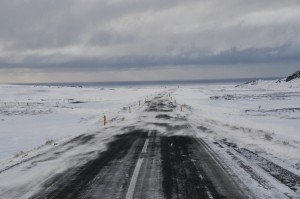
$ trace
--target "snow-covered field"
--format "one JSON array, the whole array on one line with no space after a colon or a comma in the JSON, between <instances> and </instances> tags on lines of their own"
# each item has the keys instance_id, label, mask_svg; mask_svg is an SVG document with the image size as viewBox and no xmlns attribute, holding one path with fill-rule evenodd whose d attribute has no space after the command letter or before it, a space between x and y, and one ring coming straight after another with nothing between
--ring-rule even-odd
<instances>
[{"instance_id":1,"label":"snow-covered field","mask_svg":"<svg viewBox=\"0 0 300 199\"><path fill-rule=\"evenodd\" d=\"M248 149L278 162L286 167L295 170L299 173L300 167L300 79L295 79L294 81L288 82L265 81L261 80L251 84L235 85L206 85L182 87L175 92L174 96L179 103L186 104L192 111L190 118L200 131L205 132L198 136L215 141L219 141L239 147Z\"/></svg>"},{"instance_id":2,"label":"snow-covered field","mask_svg":"<svg viewBox=\"0 0 300 199\"><path fill-rule=\"evenodd\" d=\"M275 81L259 81L252 84L245 84L237 86L233 84L221 85L217 84L203 85L188 85L177 88L174 97L178 103L187 105L192 110L191 119L197 126L205 132L199 136L212 139L225 140L266 155L271 155L285 162L296 169L300 169L300 79L289 82L275 83ZM96 88L32 86L14 85L0 85L0 159L16 156L50 142L70 138L89 131L94 131L103 126L103 114L107 115L108 120L112 120L122 110L128 111L128 106L133 105L165 89L160 87Z\"/></svg>"},{"instance_id":3,"label":"snow-covered field","mask_svg":"<svg viewBox=\"0 0 300 199\"><path fill-rule=\"evenodd\" d=\"M295 194L291 189L296 188L296 194L299 193L300 159L300 78L290 82L260 81L242 85L228 84L193 85L160 87L156 86L143 87L103 88L57 87L0 85L0 160L0 186L4 195L21 196L25 198L39 189L39 185L52 176L69 168L83 164L105 148L105 144L109 142L114 135L124 133L128 129L142 125L141 128L159 128L151 126L156 112L148 113L143 112L146 106L143 102L146 98L150 99L158 93L165 92L179 106L183 104L183 113L178 107L173 114L187 117L188 121L174 121L174 125L191 125L191 129L182 129L176 134L195 135L202 138L219 155L224 154L225 165L229 165L234 172L246 177L244 182L249 182L254 190L261 192L266 191L266 195L277 191L281 196L289 196ZM230 157L230 153L236 153L234 157L250 159L242 163L254 163L248 167L253 169L271 182L258 183L247 179L255 177L247 175L247 167L235 166L239 162ZM103 126L103 114L108 116L109 123L108 127ZM165 132L164 128L160 126L159 132ZM23 189L31 192L21 193ZM85 143L92 139L94 143ZM22 175L21 179L15 178ZM14 194L11 190L18 191ZM153 113L153 117L148 116ZM276 189L271 188L276 185ZM129 114L129 105L131 109Z\"/></svg>"},{"instance_id":4,"label":"snow-covered field","mask_svg":"<svg viewBox=\"0 0 300 199\"><path fill-rule=\"evenodd\" d=\"M160 91L161 87L155 87L149 88L145 87L93 88L69 87L28 86L20 85L0 85L0 160L15 156L21 155L28 151L41 146L47 143L64 139L69 139L77 135L90 131L94 131L103 125L103 115L105 114L110 121L114 116L125 107L126 111L129 105L138 103L139 100L144 101L145 97L150 96L156 92Z\"/></svg>"}]
</instances>

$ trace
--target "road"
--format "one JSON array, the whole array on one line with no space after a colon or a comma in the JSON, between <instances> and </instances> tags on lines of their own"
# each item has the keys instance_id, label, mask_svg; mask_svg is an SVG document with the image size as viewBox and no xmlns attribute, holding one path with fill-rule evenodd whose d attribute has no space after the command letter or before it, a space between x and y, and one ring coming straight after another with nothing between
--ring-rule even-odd
<instances>
[{"instance_id":1,"label":"road","mask_svg":"<svg viewBox=\"0 0 300 199\"><path fill-rule=\"evenodd\" d=\"M186 130L190 127L185 117L174 113L180 107L170 98L168 93L163 93L146 102L141 122L151 123L152 119L148 117L153 117L152 125L164 128L164 132L153 129L139 127L117 136L108 145L106 151L100 153L97 157L78 167L68 169L68 170L53 177L43 184L43 188L31 198L102 198L106 199L117 198L124 198L128 199L135 198L168 198L249 198L233 179L219 161L216 156L204 141L191 135L180 135L176 132L181 132ZM94 139L92 137L84 139Z\"/></svg>"}]
</instances>

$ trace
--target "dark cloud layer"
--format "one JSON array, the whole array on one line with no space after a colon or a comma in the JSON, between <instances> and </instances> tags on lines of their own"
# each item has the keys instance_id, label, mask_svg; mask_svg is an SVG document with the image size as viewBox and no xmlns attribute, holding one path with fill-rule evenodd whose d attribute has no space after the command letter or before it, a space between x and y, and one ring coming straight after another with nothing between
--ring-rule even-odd
<instances>
[{"instance_id":1,"label":"dark cloud layer","mask_svg":"<svg viewBox=\"0 0 300 199\"><path fill-rule=\"evenodd\" d=\"M247 65L262 64L269 65L271 70L273 63L292 64L297 65L300 60L300 1L296 0L283 1L279 0L256 0L249 2L238 0L219 1L215 0L189 0L185 1L173 0L66 0L1 0L0 5L0 70L21 69L36 70L40 71L79 70L85 71L94 70L108 70L154 68L174 66L183 68L187 66L209 67L209 65L219 65L221 71L229 65Z\"/></svg>"}]
</instances>

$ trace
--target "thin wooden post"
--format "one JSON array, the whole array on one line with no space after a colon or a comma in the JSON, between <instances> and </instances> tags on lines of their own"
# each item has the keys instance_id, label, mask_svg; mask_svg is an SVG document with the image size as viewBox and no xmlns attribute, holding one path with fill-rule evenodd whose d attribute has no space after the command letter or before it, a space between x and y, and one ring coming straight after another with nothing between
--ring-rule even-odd
<instances>
[{"instance_id":1,"label":"thin wooden post","mask_svg":"<svg viewBox=\"0 0 300 199\"><path fill-rule=\"evenodd\" d=\"M183 110L183 105L181 105L181 113Z\"/></svg>"},{"instance_id":2,"label":"thin wooden post","mask_svg":"<svg viewBox=\"0 0 300 199\"><path fill-rule=\"evenodd\" d=\"M104 127L107 123L107 118L105 114L103 118L104 120Z\"/></svg>"},{"instance_id":3,"label":"thin wooden post","mask_svg":"<svg viewBox=\"0 0 300 199\"><path fill-rule=\"evenodd\" d=\"M139 106L141 106L141 100L139 100Z\"/></svg>"},{"instance_id":4,"label":"thin wooden post","mask_svg":"<svg viewBox=\"0 0 300 199\"><path fill-rule=\"evenodd\" d=\"M131 113L131 107L129 105L129 113Z\"/></svg>"}]
</instances>

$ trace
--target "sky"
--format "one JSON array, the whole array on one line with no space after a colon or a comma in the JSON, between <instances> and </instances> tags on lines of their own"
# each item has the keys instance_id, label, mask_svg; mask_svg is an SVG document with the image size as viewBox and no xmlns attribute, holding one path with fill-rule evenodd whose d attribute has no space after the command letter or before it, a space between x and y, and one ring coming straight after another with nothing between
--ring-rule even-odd
<instances>
[{"instance_id":1,"label":"sky","mask_svg":"<svg viewBox=\"0 0 300 199\"><path fill-rule=\"evenodd\" d=\"M68 82L93 81L116 81L213 79L286 76L300 69L300 0L254 0L250 1L238 0L128 0L0 0L0 83Z\"/></svg>"}]
</instances>

